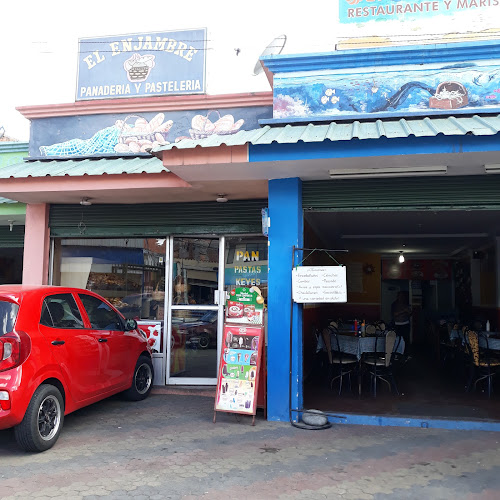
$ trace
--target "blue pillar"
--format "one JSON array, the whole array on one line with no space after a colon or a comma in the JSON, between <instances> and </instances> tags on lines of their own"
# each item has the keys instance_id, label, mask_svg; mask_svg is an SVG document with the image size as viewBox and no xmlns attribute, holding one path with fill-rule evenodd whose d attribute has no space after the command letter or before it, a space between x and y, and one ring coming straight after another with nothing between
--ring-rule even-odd
<instances>
[{"instance_id":1,"label":"blue pillar","mask_svg":"<svg viewBox=\"0 0 500 500\"><path fill-rule=\"evenodd\" d=\"M290 331L292 335L292 408L297 409L302 406L302 307L293 303L293 328L291 329L292 290L291 285L292 259L293 247L303 247L303 239L302 183L299 178L269 180L268 198L270 223L269 232L269 248L268 259L269 263L268 284L268 337L267 360L268 371L267 378L267 411L269 420L288 421L290 406L289 402L290 380ZM292 414L293 418L297 416L296 412Z\"/></svg>"}]
</instances>

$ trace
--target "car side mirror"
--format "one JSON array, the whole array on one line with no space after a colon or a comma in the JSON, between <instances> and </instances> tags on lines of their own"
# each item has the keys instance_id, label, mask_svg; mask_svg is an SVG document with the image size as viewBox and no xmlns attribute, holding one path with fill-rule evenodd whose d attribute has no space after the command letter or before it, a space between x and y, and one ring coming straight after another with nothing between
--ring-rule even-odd
<instances>
[{"instance_id":1,"label":"car side mirror","mask_svg":"<svg viewBox=\"0 0 500 500\"><path fill-rule=\"evenodd\" d=\"M127 319L125 323L125 330L128 331L135 330L137 327L137 321L133 319Z\"/></svg>"}]
</instances>

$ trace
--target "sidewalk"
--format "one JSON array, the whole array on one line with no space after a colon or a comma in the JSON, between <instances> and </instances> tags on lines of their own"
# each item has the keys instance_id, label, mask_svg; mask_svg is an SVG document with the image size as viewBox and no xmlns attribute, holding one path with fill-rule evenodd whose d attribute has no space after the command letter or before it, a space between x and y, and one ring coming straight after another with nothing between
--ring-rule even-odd
<instances>
[{"instance_id":1,"label":"sidewalk","mask_svg":"<svg viewBox=\"0 0 500 500\"><path fill-rule=\"evenodd\" d=\"M338 425L326 430L317 431L297 429L285 422L266 422L260 413L253 428L250 417L218 413L217 424L213 424L213 389L188 390L159 388L147 401L132 403L113 398L83 409L67 417L59 441L53 449L41 454L29 454L18 450L11 431L0 431L0 498L5 499L94 499L181 499L346 499L498 499L500 486L500 433Z\"/></svg>"}]
</instances>

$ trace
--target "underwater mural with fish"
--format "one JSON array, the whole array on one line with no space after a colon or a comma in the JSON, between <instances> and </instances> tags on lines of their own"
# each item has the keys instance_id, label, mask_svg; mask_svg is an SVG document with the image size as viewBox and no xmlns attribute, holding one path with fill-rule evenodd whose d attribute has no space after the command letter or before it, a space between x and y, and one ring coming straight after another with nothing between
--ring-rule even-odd
<instances>
[{"instance_id":1,"label":"underwater mural with fish","mask_svg":"<svg viewBox=\"0 0 500 500\"><path fill-rule=\"evenodd\" d=\"M271 117L271 106L256 106L244 108L230 108L218 110L203 110L163 112L123 115L124 114L44 118L33 120L29 148L30 157L88 157L86 156L137 154L148 152L151 148L187 139L200 139L215 135L231 135L241 130L248 130L259 127L258 120Z\"/></svg>"},{"instance_id":2,"label":"underwater mural with fish","mask_svg":"<svg viewBox=\"0 0 500 500\"><path fill-rule=\"evenodd\" d=\"M401 116L480 112L500 112L500 59L475 63L463 63L442 65L408 66L368 68L314 72L300 75L274 74L273 119L291 119L326 120L341 117L385 117L395 115Z\"/></svg>"}]
</instances>

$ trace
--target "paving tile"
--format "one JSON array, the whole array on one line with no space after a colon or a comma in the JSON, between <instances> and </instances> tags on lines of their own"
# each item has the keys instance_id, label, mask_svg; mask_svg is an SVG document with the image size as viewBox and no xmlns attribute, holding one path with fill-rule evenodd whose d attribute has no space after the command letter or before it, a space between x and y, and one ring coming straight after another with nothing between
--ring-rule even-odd
<instances>
[{"instance_id":1,"label":"paving tile","mask_svg":"<svg viewBox=\"0 0 500 500\"><path fill-rule=\"evenodd\" d=\"M329 429L312 433L292 427L289 423L267 422L259 414L254 427L245 417L238 421L231 415L220 415L213 425L213 398L205 395L175 394L160 394L134 404L114 398L98 403L67 416L61 437L54 448L42 454L27 454L16 448L11 431L0 431L0 496L1 500L34 498L69 499L204 499L322 499L437 499L496 500L500 486L500 434L490 432L337 425Z\"/></svg>"}]
</instances>

